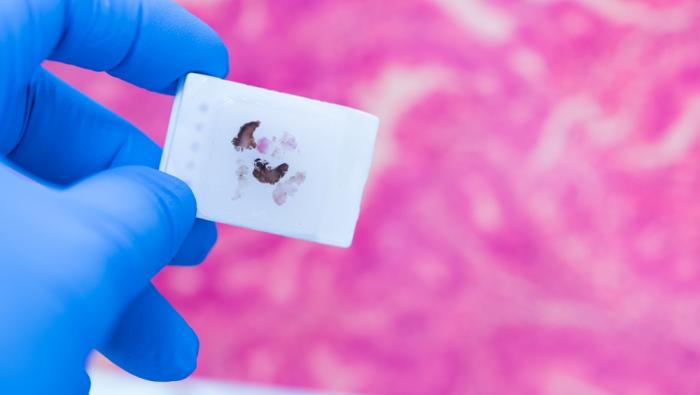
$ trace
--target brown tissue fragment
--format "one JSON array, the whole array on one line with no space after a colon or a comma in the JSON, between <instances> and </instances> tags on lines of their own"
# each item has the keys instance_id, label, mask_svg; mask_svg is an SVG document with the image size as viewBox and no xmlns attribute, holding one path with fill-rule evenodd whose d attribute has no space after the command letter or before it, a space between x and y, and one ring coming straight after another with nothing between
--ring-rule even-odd
<instances>
[{"instance_id":1,"label":"brown tissue fragment","mask_svg":"<svg viewBox=\"0 0 700 395\"><path fill-rule=\"evenodd\" d=\"M253 149L257 147L255 139L253 135L256 129L260 126L261 122L259 121L252 122L248 122L241 127L237 136L231 141L237 151L242 151L248 149Z\"/></svg>"},{"instance_id":2,"label":"brown tissue fragment","mask_svg":"<svg viewBox=\"0 0 700 395\"><path fill-rule=\"evenodd\" d=\"M268 162L264 160L260 159L256 159L254 165L253 175L259 182L273 185L283 178L289 169L289 164L284 163L274 168L272 168Z\"/></svg>"}]
</instances>

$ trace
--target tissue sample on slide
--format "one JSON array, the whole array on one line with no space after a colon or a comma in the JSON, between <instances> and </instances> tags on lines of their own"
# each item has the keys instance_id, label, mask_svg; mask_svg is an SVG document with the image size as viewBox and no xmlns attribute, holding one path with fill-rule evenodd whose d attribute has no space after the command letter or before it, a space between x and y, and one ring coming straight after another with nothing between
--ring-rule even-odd
<instances>
[{"instance_id":1,"label":"tissue sample on slide","mask_svg":"<svg viewBox=\"0 0 700 395\"><path fill-rule=\"evenodd\" d=\"M271 141L266 137L264 137L258 141L257 146L257 150L262 154L266 154L271 144Z\"/></svg>"},{"instance_id":2,"label":"tissue sample on slide","mask_svg":"<svg viewBox=\"0 0 700 395\"><path fill-rule=\"evenodd\" d=\"M239 159L238 163L239 165L236 171L236 187L232 200L240 199L243 195L243 190L248 186L249 182L250 167L244 164Z\"/></svg>"},{"instance_id":3,"label":"tissue sample on slide","mask_svg":"<svg viewBox=\"0 0 700 395\"><path fill-rule=\"evenodd\" d=\"M240 127L239 131L236 137L233 138L232 143L237 151L243 151L249 149L254 149L257 147L254 135L254 133L261 123L260 121L256 121L252 122L249 122Z\"/></svg>"},{"instance_id":4,"label":"tissue sample on slide","mask_svg":"<svg viewBox=\"0 0 700 395\"><path fill-rule=\"evenodd\" d=\"M286 202L288 197L293 196L298 190L298 189L305 180L306 176L305 173L297 172L294 176L283 182L278 184L273 191L273 199L277 205L282 205Z\"/></svg>"},{"instance_id":5,"label":"tissue sample on slide","mask_svg":"<svg viewBox=\"0 0 700 395\"><path fill-rule=\"evenodd\" d=\"M279 140L275 135L271 140L264 136L257 144L254 135L255 131L261 126L260 120L246 123L240 127L238 134L231 141L237 152L257 148L258 152L265 154L271 146L275 148L271 157L279 157L281 152L293 152L297 150L297 142L293 135L285 131ZM262 184L276 185L284 177L289 170L289 164L283 163L273 167L266 159L258 158L253 161L252 176ZM298 172L291 179L275 188L272 194L274 202L278 205L284 204L289 196L294 195L305 179L305 173ZM239 166L236 171L237 179L237 185L232 200L239 200L243 195L243 190L248 184L247 176L250 170L239 158L237 162Z\"/></svg>"},{"instance_id":6,"label":"tissue sample on slide","mask_svg":"<svg viewBox=\"0 0 700 395\"><path fill-rule=\"evenodd\" d=\"M283 163L273 168L266 160L259 159L255 159L254 164L253 176L261 183L270 184L274 185L280 181L285 175L289 169L289 165L287 163Z\"/></svg>"},{"instance_id":7,"label":"tissue sample on slide","mask_svg":"<svg viewBox=\"0 0 700 395\"><path fill-rule=\"evenodd\" d=\"M288 151L295 151L297 148L297 142L295 137L291 134L285 131L282 136L280 140L280 146L283 150Z\"/></svg>"}]
</instances>

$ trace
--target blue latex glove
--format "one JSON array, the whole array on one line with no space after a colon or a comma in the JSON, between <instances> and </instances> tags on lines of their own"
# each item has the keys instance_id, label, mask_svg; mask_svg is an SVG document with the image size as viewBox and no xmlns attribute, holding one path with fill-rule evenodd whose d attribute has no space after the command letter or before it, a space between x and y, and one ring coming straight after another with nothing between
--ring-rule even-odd
<instances>
[{"instance_id":1,"label":"blue latex glove","mask_svg":"<svg viewBox=\"0 0 700 395\"><path fill-rule=\"evenodd\" d=\"M214 224L195 220L195 199L183 182L155 170L161 154L160 149L130 124L61 82L41 67L42 60L52 59L108 73L152 91L173 93L178 79L191 70L222 77L227 73L228 59L225 47L213 31L182 8L167 0L1 0L0 11L0 394L87 394L90 380L85 372L85 360L94 348L132 374L151 380L176 380L188 376L195 368L199 342L193 331L149 281L166 264L196 264L204 258L216 239Z\"/></svg>"}]
</instances>

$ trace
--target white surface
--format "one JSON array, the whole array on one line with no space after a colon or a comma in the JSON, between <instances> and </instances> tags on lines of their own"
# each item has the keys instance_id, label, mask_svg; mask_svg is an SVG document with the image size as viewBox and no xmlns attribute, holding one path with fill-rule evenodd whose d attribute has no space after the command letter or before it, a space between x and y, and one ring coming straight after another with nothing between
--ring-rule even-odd
<instances>
[{"instance_id":1,"label":"white surface","mask_svg":"<svg viewBox=\"0 0 700 395\"><path fill-rule=\"evenodd\" d=\"M191 73L181 85L174 106L160 170L182 179L190 185L197 199L198 217L276 234L344 247L351 245L365 183L368 175L379 122L376 117L354 109L244 85ZM280 182L284 182L298 173L305 174L305 181L283 205L276 204L272 197L274 186L260 183L252 177L253 161L257 158L268 160L273 167L283 163L289 163L290 170ZM256 149L237 152L231 143L242 125L253 121L262 122L254 135L259 144L262 138L278 140L286 133L295 137L298 150L281 149L263 154ZM240 184L236 172L243 164L248 166L248 180Z\"/></svg>"},{"instance_id":2,"label":"white surface","mask_svg":"<svg viewBox=\"0 0 700 395\"><path fill-rule=\"evenodd\" d=\"M267 388L210 381L198 379L189 379L181 382L169 383L157 383L149 382L124 374L105 370L97 369L90 372L92 384L90 395L214 395L332 395L328 393L309 392L279 388Z\"/></svg>"}]
</instances>

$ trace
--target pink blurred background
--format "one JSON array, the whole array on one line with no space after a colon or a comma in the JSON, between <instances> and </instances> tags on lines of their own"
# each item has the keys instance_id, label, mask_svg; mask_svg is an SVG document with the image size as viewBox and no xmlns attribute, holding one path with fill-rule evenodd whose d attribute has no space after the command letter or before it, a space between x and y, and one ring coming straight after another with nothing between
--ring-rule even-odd
<instances>
[{"instance_id":1,"label":"pink blurred background","mask_svg":"<svg viewBox=\"0 0 700 395\"><path fill-rule=\"evenodd\" d=\"M699 1L647 0L190 0L181 2L220 32L232 52L232 80L362 108L381 116L383 123L375 162L353 248L340 250L221 225L219 242L208 261L199 268L168 268L157 282L201 336L200 377L388 395L469 394L700 394L700 109L700 5ZM96 74L55 67L69 81L123 115L162 144L172 99L148 93Z\"/></svg>"}]
</instances>

